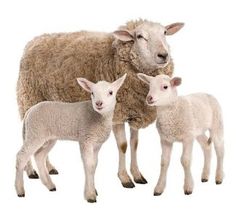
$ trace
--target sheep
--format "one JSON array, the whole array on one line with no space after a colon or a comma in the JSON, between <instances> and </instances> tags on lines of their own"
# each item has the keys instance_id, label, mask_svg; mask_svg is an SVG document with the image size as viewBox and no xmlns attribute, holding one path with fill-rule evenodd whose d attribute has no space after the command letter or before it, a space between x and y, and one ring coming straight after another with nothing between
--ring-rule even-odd
<instances>
[{"instance_id":1,"label":"sheep","mask_svg":"<svg viewBox=\"0 0 236 219\"><path fill-rule=\"evenodd\" d=\"M26 112L23 125L23 146L17 154L15 187L19 197L24 197L25 195L23 180L23 171L27 162L30 158L31 154L35 156L35 160L38 168L40 178L43 184L51 191L56 191L56 188L50 177L46 168L46 157L48 153L53 147L57 140L71 140L78 141L80 145L81 154L83 162L85 174L85 186L84 193L85 199L89 202L96 202L96 190L94 186L94 177L98 156L98 152L102 144L106 141L110 134L112 127L112 120L116 102L116 93L125 80L126 74L112 83L104 81L100 81L95 84L83 78L77 78L79 85L85 90L91 94L91 101L87 101L72 103L68 103L49 101L40 102L32 107Z\"/></svg>"},{"instance_id":2,"label":"sheep","mask_svg":"<svg viewBox=\"0 0 236 219\"><path fill-rule=\"evenodd\" d=\"M140 73L138 76L141 80L148 84L150 88L146 100L147 104L151 106L156 106L157 114L156 126L158 130L162 149L161 164L161 169L159 179L154 191L155 196L163 194L166 184L166 177L173 143L177 141L183 143L183 152L181 158L181 162L184 169L185 176L184 185L184 193L188 195L192 194L193 188L193 181L191 171L191 162L193 141L196 139L202 147L204 155L204 165L201 178L201 182L207 182L209 177L211 154L211 143L213 141L217 157L217 164L215 180L216 184L221 184L223 180L223 164L224 150L223 127L223 122L221 108L217 100L211 95L203 93L197 93L184 96L177 96L177 92L176 87L181 84L181 78L175 77L171 79L169 76L161 75L154 77ZM210 137L208 138L204 132L209 131Z\"/></svg>"},{"instance_id":3,"label":"sheep","mask_svg":"<svg viewBox=\"0 0 236 219\"><path fill-rule=\"evenodd\" d=\"M131 158L131 173L136 183L146 183L146 180L139 171L137 160L138 132L140 128L145 128L155 120L156 116L156 110L151 107L144 104L146 95L148 91L148 87L137 79L136 74L142 71L149 75L166 74L171 76L173 71L173 63L170 54L169 46L166 41L166 36L174 34L183 27L183 23L174 23L163 27L161 24L143 20L129 22L112 33L103 33L82 31L80 32L69 33L47 34L37 37L27 44L24 54L21 61L19 78L17 84L17 97L20 114L22 119L27 110L34 105L45 100L52 101L75 102L88 100L88 94L76 85L74 78L80 77L84 77L94 82L101 80L112 81L120 77L123 73L127 73L127 77L124 84L119 92L117 96L117 102L113 119L113 130L118 147L119 155L119 162L118 175L124 187L131 188L135 186L127 172L125 157L127 146L125 127L125 122L129 123L131 133L130 136ZM30 161L26 167L27 174L31 178L38 178L37 174L33 169ZM58 173L54 166L47 159L47 167L50 174L56 174Z\"/></svg>"}]
</instances>

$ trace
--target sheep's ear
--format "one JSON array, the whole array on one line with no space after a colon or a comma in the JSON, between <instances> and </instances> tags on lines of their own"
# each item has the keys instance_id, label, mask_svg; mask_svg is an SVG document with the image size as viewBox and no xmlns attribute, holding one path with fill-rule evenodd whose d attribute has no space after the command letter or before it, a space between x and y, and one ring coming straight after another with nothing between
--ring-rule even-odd
<instances>
[{"instance_id":1,"label":"sheep's ear","mask_svg":"<svg viewBox=\"0 0 236 219\"><path fill-rule=\"evenodd\" d=\"M175 87L173 86L179 86L182 82L182 78L178 77L173 77L175 78L172 78L170 82L171 86Z\"/></svg>"},{"instance_id":2,"label":"sheep's ear","mask_svg":"<svg viewBox=\"0 0 236 219\"><path fill-rule=\"evenodd\" d=\"M184 23L175 23L168 25L165 27L166 31L165 34L168 35L172 35L179 31L184 25Z\"/></svg>"},{"instance_id":3,"label":"sheep's ear","mask_svg":"<svg viewBox=\"0 0 236 219\"><path fill-rule=\"evenodd\" d=\"M126 42L134 40L134 36L133 35L130 31L126 30L118 30L113 32L113 36L117 39L121 41Z\"/></svg>"},{"instance_id":4,"label":"sheep's ear","mask_svg":"<svg viewBox=\"0 0 236 219\"><path fill-rule=\"evenodd\" d=\"M137 75L139 79L146 83L146 84L150 84L150 82L153 77L152 76L148 76L148 75L142 73L138 73Z\"/></svg>"},{"instance_id":5,"label":"sheep's ear","mask_svg":"<svg viewBox=\"0 0 236 219\"><path fill-rule=\"evenodd\" d=\"M127 75L128 74L124 74L124 75L112 83L112 85L113 89L117 92L124 82Z\"/></svg>"},{"instance_id":6,"label":"sheep's ear","mask_svg":"<svg viewBox=\"0 0 236 219\"><path fill-rule=\"evenodd\" d=\"M94 83L84 78L77 78L77 81L80 86L85 90L91 93L92 91L92 87L94 84Z\"/></svg>"}]
</instances>

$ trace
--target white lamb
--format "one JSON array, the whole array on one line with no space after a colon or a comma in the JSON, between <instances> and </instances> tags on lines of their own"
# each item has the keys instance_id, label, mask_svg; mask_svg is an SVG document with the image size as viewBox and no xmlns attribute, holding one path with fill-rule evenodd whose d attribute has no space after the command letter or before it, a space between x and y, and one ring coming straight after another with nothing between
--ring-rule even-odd
<instances>
[{"instance_id":1,"label":"white lamb","mask_svg":"<svg viewBox=\"0 0 236 219\"><path fill-rule=\"evenodd\" d=\"M159 75L155 77L148 76L139 72L138 76L141 80L148 84L150 88L146 100L148 105L157 107L157 119L156 124L160 137L162 150L161 165L161 170L158 182L154 191L154 195L160 195L163 193L166 183L166 178L167 170L169 165L171 152L172 148L172 144L176 141L182 142L183 146L183 151L181 159L185 174L184 189L184 193L187 195L191 194L193 190L193 181L190 168L191 168L191 161L193 141L196 138L199 143L202 147L204 154L204 166L201 178L202 182L207 182L209 177L211 154L211 149L210 145L212 141L215 147L217 158L217 163L216 176L215 178L216 184L221 184L223 180L223 161L224 151L223 128L223 123L220 105L214 97L208 94L201 93L193 94L186 96L177 96L176 86L181 85L181 78L176 77L172 79L165 75ZM204 134L208 129L210 136L209 138Z\"/></svg>"},{"instance_id":2,"label":"white lamb","mask_svg":"<svg viewBox=\"0 0 236 219\"><path fill-rule=\"evenodd\" d=\"M89 202L96 202L96 190L94 184L94 177L97 161L98 152L101 146L108 138L112 128L112 124L113 112L115 108L117 91L123 83L126 77L126 73L124 76L112 83L104 81L100 81L95 84L83 78L78 78L77 80L80 86L91 93L91 101L87 101L74 103L67 103L48 101L42 102L30 108L27 112L24 119L23 134L23 146L17 155L16 168L16 175L15 184L18 197L24 197L25 195L23 179L23 171L31 156L34 155L36 163L38 167L40 178L43 184L51 191L55 191L56 188L50 177L46 168L46 158L48 153L52 148L56 142L56 140L71 140L78 141L80 145L82 160L83 160L85 175L85 199Z\"/></svg>"}]
</instances>

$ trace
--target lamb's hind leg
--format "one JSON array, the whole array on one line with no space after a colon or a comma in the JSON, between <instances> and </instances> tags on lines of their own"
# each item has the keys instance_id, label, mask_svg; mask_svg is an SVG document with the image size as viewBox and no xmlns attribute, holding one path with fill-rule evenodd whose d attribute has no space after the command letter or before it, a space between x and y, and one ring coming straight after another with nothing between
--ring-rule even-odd
<instances>
[{"instance_id":1,"label":"lamb's hind leg","mask_svg":"<svg viewBox=\"0 0 236 219\"><path fill-rule=\"evenodd\" d=\"M137 155L138 137L138 130L136 130L131 127L130 130L130 138L131 156L131 172L133 176L134 180L136 183L145 184L147 183L146 179L143 177L139 170L137 160Z\"/></svg>"},{"instance_id":2,"label":"lamb's hind leg","mask_svg":"<svg viewBox=\"0 0 236 219\"><path fill-rule=\"evenodd\" d=\"M131 188L135 187L135 186L128 174L126 168L126 164L125 155L127 148L127 144L125 132L125 125L123 124L116 124L118 125L113 125L113 132L116 139L117 144L119 152L119 163L118 176L122 183L123 187L127 188Z\"/></svg>"},{"instance_id":3,"label":"lamb's hind leg","mask_svg":"<svg viewBox=\"0 0 236 219\"><path fill-rule=\"evenodd\" d=\"M201 135L196 138L200 145L201 145L204 155L204 165L202 173L201 180L203 182L207 182L209 178L210 171L211 157L211 145L210 138L209 138L204 134L202 135Z\"/></svg>"}]
</instances>

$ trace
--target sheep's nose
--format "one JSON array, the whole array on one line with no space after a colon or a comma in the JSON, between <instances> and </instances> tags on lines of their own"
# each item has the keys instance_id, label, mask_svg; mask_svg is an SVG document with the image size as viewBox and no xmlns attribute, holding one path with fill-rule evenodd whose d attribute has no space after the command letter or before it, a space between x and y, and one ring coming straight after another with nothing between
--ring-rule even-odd
<instances>
[{"instance_id":1,"label":"sheep's nose","mask_svg":"<svg viewBox=\"0 0 236 219\"><path fill-rule=\"evenodd\" d=\"M167 59L168 55L168 53L164 52L166 53L158 53L157 56L162 59L165 60Z\"/></svg>"},{"instance_id":2,"label":"sheep's nose","mask_svg":"<svg viewBox=\"0 0 236 219\"><path fill-rule=\"evenodd\" d=\"M102 101L96 101L96 106L101 107L103 103Z\"/></svg>"},{"instance_id":3,"label":"sheep's nose","mask_svg":"<svg viewBox=\"0 0 236 219\"><path fill-rule=\"evenodd\" d=\"M153 101L153 97L150 95L148 95L147 98L146 98L148 103L151 103Z\"/></svg>"}]
</instances>

